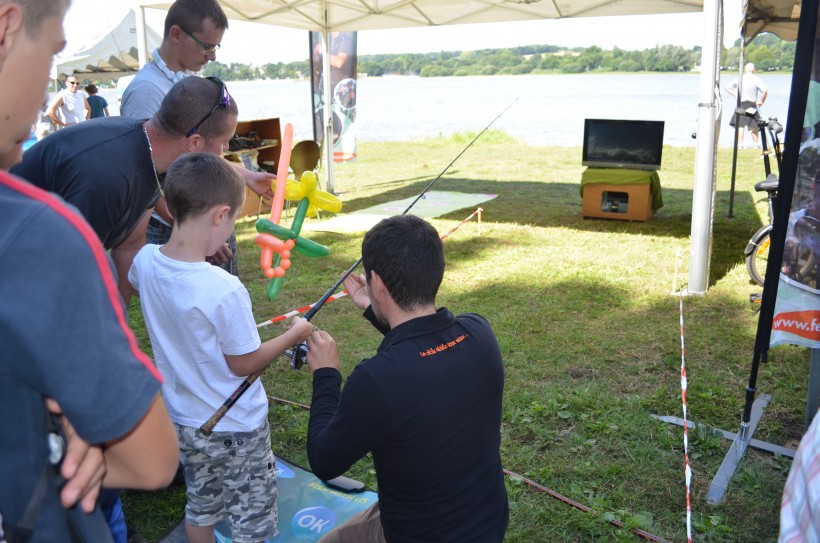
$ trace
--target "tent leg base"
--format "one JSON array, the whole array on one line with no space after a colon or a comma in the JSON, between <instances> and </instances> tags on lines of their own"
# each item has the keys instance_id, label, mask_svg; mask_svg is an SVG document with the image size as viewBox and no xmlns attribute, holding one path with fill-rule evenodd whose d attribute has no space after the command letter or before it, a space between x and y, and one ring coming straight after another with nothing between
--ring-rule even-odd
<instances>
[{"instance_id":1,"label":"tent leg base","mask_svg":"<svg viewBox=\"0 0 820 543\"><path fill-rule=\"evenodd\" d=\"M721 434L724 438L733 440L733 444L727 453L716 475L711 484L706 496L707 503L714 505L718 504L722 501L731 478L734 474L748 446L761 450L793 459L795 455L795 451L791 449L752 438L757 425L761 419L765 408L771 399L771 395L761 394L753 403L749 424L738 433L734 433L719 429L712 429L717 434ZM652 417L665 422L682 426L684 421L677 417L652 415ZM687 421L687 428L694 428L698 426L695 422Z\"/></svg>"}]
</instances>

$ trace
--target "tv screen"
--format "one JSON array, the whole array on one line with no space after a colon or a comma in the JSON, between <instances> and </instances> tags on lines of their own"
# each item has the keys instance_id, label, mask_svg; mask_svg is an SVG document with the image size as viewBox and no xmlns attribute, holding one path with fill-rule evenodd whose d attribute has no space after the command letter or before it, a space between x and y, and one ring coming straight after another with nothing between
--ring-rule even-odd
<instances>
[{"instance_id":1,"label":"tv screen","mask_svg":"<svg viewBox=\"0 0 820 543\"><path fill-rule=\"evenodd\" d=\"M654 170L660 169L663 143L664 121L585 119L584 131L582 165L591 167Z\"/></svg>"}]
</instances>

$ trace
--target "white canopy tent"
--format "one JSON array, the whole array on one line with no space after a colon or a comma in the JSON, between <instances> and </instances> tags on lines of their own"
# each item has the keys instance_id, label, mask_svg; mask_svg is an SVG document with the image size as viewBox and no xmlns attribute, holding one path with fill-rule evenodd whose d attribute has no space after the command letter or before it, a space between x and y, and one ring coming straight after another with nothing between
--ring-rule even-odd
<instances>
[{"instance_id":1,"label":"white canopy tent","mask_svg":"<svg viewBox=\"0 0 820 543\"><path fill-rule=\"evenodd\" d=\"M693 200L692 232L690 250L689 293L701 294L707 290L715 195L715 158L719 125L719 62L723 29L722 0L447 0L274 0L219 0L229 19L281 26L322 32L326 43L330 31L356 31L424 26L517 21L549 18L594 17L703 11L705 16L701 66L702 73L698 104L698 135ZM326 153L327 189L333 192L333 163L331 146L325 146ZM142 8L169 9L172 1L138 0ZM325 77L325 102L330 103L330 77ZM330 119L325 119L326 141L332 141ZM759 2L777 3L794 0L748 0L756 6ZM140 48L140 63L147 61L146 46ZM330 72L328 55L324 55L326 73ZM140 12L137 19L144 21L144 12Z\"/></svg>"},{"instance_id":2,"label":"white canopy tent","mask_svg":"<svg viewBox=\"0 0 820 543\"><path fill-rule=\"evenodd\" d=\"M770 32L785 40L793 41L797 39L797 30L801 9L801 0L745 0L743 4L743 17L742 21L744 41L746 45L756 36L764 32Z\"/></svg>"},{"instance_id":3,"label":"white canopy tent","mask_svg":"<svg viewBox=\"0 0 820 543\"><path fill-rule=\"evenodd\" d=\"M116 23L106 28L77 50L63 52L55 58L52 70L52 79L63 79L69 75L75 75L82 79L99 80L115 80L130 73L134 73L140 68L137 39L137 18L134 10L130 10ZM159 47L161 38L153 29L147 28L148 47Z\"/></svg>"}]
</instances>

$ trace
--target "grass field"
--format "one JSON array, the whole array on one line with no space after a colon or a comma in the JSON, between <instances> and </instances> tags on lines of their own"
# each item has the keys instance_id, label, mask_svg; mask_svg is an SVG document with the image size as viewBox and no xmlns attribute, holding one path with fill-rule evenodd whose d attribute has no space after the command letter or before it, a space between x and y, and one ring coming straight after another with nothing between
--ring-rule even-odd
<instances>
[{"instance_id":1,"label":"grass field","mask_svg":"<svg viewBox=\"0 0 820 543\"><path fill-rule=\"evenodd\" d=\"M435 190L499 194L483 206L481 229L473 219L444 241L448 269L437 302L457 313L469 311L485 314L493 326L505 360L506 374L501 453L504 467L595 510L583 513L513 477L507 479L511 511L507 542L641 541L641 537L606 522L612 518L670 541L686 541L683 429L651 419L651 414L682 416L680 385L681 355L678 298L672 291L678 254L689 247L695 148L665 148L661 178L664 206L648 223L582 219L579 186L581 148L533 147L491 130L479 139L436 184ZM740 150L733 219L727 218L731 169L731 149L720 149L709 291L703 296L684 298L689 419L712 427L738 431L758 321L748 295L760 292L745 272L743 250L752 233L767 220L765 199L751 187L765 176L758 151ZM695 540L713 542L776 542L780 496L791 461L749 450L720 505L708 505L704 497L730 443L705 430L690 432ZM359 143L359 161L336 166L336 190L342 194L345 213L418 194L476 135L462 134L453 137L394 143ZM279 296L271 302L264 297L268 282L259 271L252 219L238 223L241 277L250 292L258 322L317 300L360 255L361 234L307 233L308 237L331 248L328 258L310 259L297 255ZM773 350L759 374L758 390L773 397L754 437L777 444L795 446L802 434L808 378L808 350L783 345ZM339 344L345 375L381 341L348 300L326 304L312 322L332 334ZM154 493L125 493L126 518L149 540L155 541L183 516L184 491L173 489ZM271 403L270 416L274 452L307 466L304 445L308 414L297 408ZM310 402L311 376L306 369L294 373L282 358L262 376L269 395L303 403ZM372 461L365 457L347 474L376 489ZM443 234L473 211L466 208L431 221ZM136 300L129 312L144 349L150 349ZM262 329L263 341L283 331L277 325ZM684 256L681 280L686 282L688 261Z\"/></svg>"}]
</instances>

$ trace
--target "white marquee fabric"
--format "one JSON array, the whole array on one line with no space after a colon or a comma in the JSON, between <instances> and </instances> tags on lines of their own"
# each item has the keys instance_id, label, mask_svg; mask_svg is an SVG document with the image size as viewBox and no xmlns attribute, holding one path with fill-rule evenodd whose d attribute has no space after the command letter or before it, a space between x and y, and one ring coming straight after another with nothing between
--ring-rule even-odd
<instances>
[{"instance_id":1,"label":"white marquee fabric","mask_svg":"<svg viewBox=\"0 0 820 543\"><path fill-rule=\"evenodd\" d=\"M745 0L743 6L744 15L742 24L745 24L744 40L747 44L757 35L764 32L770 32L785 40L795 41L797 37L797 26L800 16L801 0Z\"/></svg>"},{"instance_id":2,"label":"white marquee fabric","mask_svg":"<svg viewBox=\"0 0 820 543\"><path fill-rule=\"evenodd\" d=\"M321 32L327 27L334 31L355 31L423 26L500 22L585 16L592 17L701 11L704 5L702 0L438 0L224 0L220 2L229 18ZM141 6L167 10L173 2L142 0Z\"/></svg>"},{"instance_id":3,"label":"white marquee fabric","mask_svg":"<svg viewBox=\"0 0 820 543\"><path fill-rule=\"evenodd\" d=\"M136 16L134 10L129 10L118 22L90 38L86 44L74 51L63 52L56 57L52 71L52 79L63 79L69 75L76 75L81 79L116 79L129 73L134 73L139 69ZM148 27L147 31L148 47L152 50L161 44L161 36Z\"/></svg>"}]
</instances>

